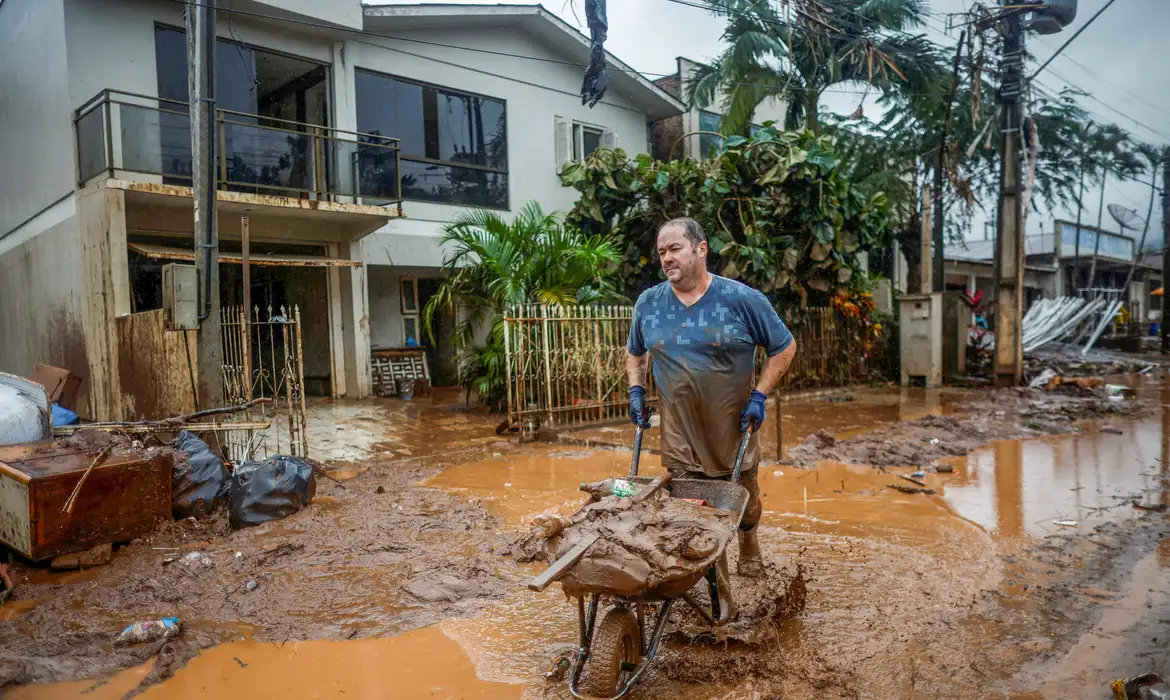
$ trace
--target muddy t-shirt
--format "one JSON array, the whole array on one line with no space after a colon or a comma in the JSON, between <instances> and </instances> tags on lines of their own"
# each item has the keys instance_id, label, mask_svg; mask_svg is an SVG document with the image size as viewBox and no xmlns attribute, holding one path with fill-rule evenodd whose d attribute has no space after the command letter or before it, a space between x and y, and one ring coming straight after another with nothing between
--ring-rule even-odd
<instances>
[{"instance_id":1,"label":"muddy t-shirt","mask_svg":"<svg viewBox=\"0 0 1170 700\"><path fill-rule=\"evenodd\" d=\"M740 437L739 421L753 388L755 347L762 346L770 358L790 346L793 337L765 296L742 283L715 275L703 296L689 308L680 302L667 281L643 292L635 306L627 348L635 357L651 352L662 428L662 466L701 472L711 476L722 476L731 473ZM742 468L748 469L758 464L758 437L753 436Z\"/></svg>"}]
</instances>

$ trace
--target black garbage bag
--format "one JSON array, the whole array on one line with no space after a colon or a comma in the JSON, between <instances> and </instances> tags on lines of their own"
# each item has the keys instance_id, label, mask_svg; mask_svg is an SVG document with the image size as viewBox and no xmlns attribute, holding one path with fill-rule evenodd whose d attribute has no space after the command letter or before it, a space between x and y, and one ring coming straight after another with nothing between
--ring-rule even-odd
<instances>
[{"instance_id":1,"label":"black garbage bag","mask_svg":"<svg viewBox=\"0 0 1170 700\"><path fill-rule=\"evenodd\" d=\"M229 519L232 528L237 529L261 524L268 521L283 518L296 512L311 502L315 492L316 485L313 467L307 462L295 456L273 455L262 461L249 461L237 468L231 477Z\"/></svg>"},{"instance_id":2,"label":"black garbage bag","mask_svg":"<svg viewBox=\"0 0 1170 700\"><path fill-rule=\"evenodd\" d=\"M606 0L586 0L585 12L590 33L590 58L584 77L581 91L582 103L592 108L602 99L609 85L609 78L606 67L606 55L603 43L607 40L608 24L606 13Z\"/></svg>"},{"instance_id":3,"label":"black garbage bag","mask_svg":"<svg viewBox=\"0 0 1170 700\"><path fill-rule=\"evenodd\" d=\"M177 519L202 516L210 513L221 503L225 502L228 496L230 475L223 462L206 443L193 433L185 430L181 432L171 444L176 451L172 477L172 515Z\"/></svg>"}]
</instances>

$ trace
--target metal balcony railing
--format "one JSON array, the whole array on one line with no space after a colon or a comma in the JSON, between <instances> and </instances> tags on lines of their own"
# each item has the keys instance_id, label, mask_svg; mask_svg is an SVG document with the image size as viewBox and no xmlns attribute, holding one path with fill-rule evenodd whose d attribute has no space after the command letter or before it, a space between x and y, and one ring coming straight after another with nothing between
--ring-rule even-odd
<instances>
[{"instance_id":1,"label":"metal balcony railing","mask_svg":"<svg viewBox=\"0 0 1170 700\"><path fill-rule=\"evenodd\" d=\"M352 199L360 203L397 206L400 216L402 197L398 139L220 109L216 110L217 144L217 181L219 189L280 195L319 200ZM80 186L103 174L112 178L117 171L160 177L163 184L191 184L192 167L188 103L106 89L74 112L74 119Z\"/></svg>"}]
</instances>

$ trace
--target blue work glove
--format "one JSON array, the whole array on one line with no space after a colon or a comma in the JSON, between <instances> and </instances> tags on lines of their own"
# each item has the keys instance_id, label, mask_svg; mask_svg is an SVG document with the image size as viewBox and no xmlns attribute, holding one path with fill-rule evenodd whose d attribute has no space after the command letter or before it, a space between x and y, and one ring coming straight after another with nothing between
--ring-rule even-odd
<instances>
[{"instance_id":1,"label":"blue work glove","mask_svg":"<svg viewBox=\"0 0 1170 700\"><path fill-rule=\"evenodd\" d=\"M650 427L649 416L646 404L644 387L640 386L631 386L629 393L629 415L631 420L634 425L644 428Z\"/></svg>"},{"instance_id":2,"label":"blue work glove","mask_svg":"<svg viewBox=\"0 0 1170 700\"><path fill-rule=\"evenodd\" d=\"M765 403L768 396L757 390L753 390L748 403L740 417L740 427L741 433L746 431L750 425L753 431L758 430L763 423L766 414Z\"/></svg>"}]
</instances>

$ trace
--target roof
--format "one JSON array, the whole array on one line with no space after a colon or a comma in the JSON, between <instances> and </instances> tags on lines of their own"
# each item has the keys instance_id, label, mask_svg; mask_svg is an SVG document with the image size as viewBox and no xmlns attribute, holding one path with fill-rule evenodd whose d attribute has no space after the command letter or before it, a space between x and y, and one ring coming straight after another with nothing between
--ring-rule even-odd
<instances>
[{"instance_id":1,"label":"roof","mask_svg":"<svg viewBox=\"0 0 1170 700\"><path fill-rule=\"evenodd\" d=\"M995 240L965 240L964 241L948 242L944 249L944 258L949 259L971 261L989 261L994 259L995 249ZM1053 254L1055 250L1055 241L1052 233L1025 236L1025 256Z\"/></svg>"},{"instance_id":2,"label":"roof","mask_svg":"<svg viewBox=\"0 0 1170 700\"><path fill-rule=\"evenodd\" d=\"M590 54L590 42L588 37L540 5L507 4L485 5L421 3L417 4L363 5L366 28L403 31L430 28L473 26L517 26L565 54L567 59L580 64L582 76ZM648 118L657 119L676 115L686 111L684 104L607 51L606 55L610 73L610 89L626 97L645 109Z\"/></svg>"}]
</instances>

